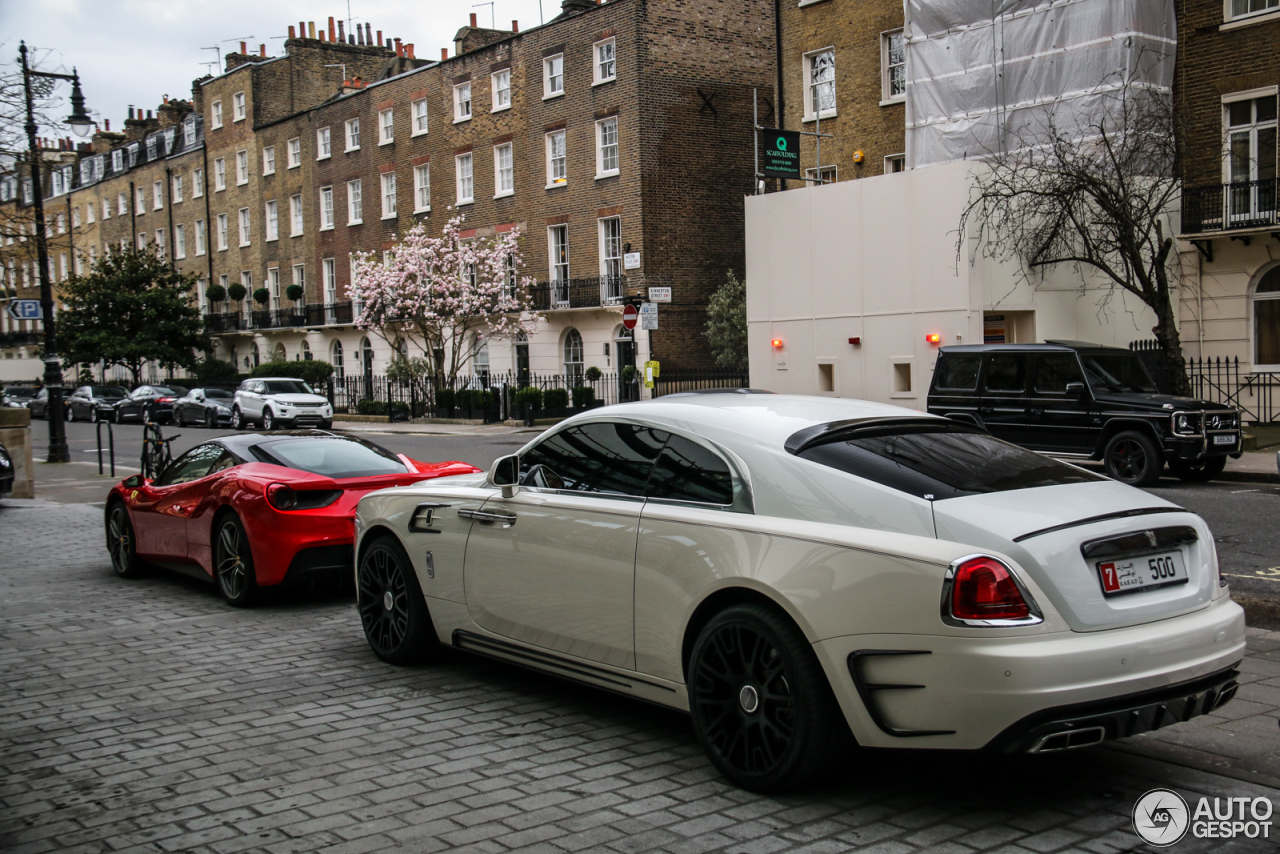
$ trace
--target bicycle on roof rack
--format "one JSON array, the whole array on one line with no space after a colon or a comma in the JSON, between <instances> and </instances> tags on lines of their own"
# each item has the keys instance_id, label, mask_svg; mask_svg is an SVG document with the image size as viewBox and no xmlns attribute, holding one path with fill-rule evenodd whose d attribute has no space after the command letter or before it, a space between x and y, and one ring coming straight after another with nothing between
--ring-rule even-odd
<instances>
[{"instance_id":1,"label":"bicycle on roof rack","mask_svg":"<svg viewBox=\"0 0 1280 854\"><path fill-rule=\"evenodd\" d=\"M147 420L144 424L142 443L141 464L142 476L146 479L155 480L172 462L171 444L180 434L169 437L164 437L161 425Z\"/></svg>"}]
</instances>

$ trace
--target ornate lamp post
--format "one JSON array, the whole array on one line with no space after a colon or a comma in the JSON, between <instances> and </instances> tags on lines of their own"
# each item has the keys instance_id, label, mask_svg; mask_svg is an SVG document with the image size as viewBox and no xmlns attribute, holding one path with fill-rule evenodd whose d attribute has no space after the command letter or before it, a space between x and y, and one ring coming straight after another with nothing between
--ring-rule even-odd
<instances>
[{"instance_id":1,"label":"ornate lamp post","mask_svg":"<svg viewBox=\"0 0 1280 854\"><path fill-rule=\"evenodd\" d=\"M39 152L31 82L32 78L41 78L71 81L73 85L71 97L72 114L65 121L77 136L87 137L94 125L86 112L78 74L65 75L31 70L28 64L28 51L23 41L19 48L23 79L26 115L25 130L28 138L30 166L35 216L37 257L44 335L45 385L48 390L47 417L49 432L48 462L70 462L70 457L65 432L62 392L62 371L56 345L52 290L48 268L48 253L44 214Z\"/></svg>"}]
</instances>

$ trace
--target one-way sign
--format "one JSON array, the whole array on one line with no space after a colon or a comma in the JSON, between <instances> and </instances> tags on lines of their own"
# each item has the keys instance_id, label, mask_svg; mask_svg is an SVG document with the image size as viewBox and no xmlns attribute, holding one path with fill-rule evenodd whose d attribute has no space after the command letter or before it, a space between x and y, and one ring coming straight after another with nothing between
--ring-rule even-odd
<instances>
[{"instance_id":1,"label":"one-way sign","mask_svg":"<svg viewBox=\"0 0 1280 854\"><path fill-rule=\"evenodd\" d=\"M42 315L41 310L41 304L39 300L31 299L22 299L20 300L10 300L7 310L10 316L17 320L40 320Z\"/></svg>"}]
</instances>

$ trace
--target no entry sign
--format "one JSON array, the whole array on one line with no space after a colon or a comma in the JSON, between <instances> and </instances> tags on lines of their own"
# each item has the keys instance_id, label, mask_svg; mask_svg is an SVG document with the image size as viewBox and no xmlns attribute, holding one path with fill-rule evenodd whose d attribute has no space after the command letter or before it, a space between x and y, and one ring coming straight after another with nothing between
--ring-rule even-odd
<instances>
[{"instance_id":1,"label":"no entry sign","mask_svg":"<svg viewBox=\"0 0 1280 854\"><path fill-rule=\"evenodd\" d=\"M634 305L628 304L623 308L623 324L626 329L631 330L635 329L638 321L638 310Z\"/></svg>"}]
</instances>

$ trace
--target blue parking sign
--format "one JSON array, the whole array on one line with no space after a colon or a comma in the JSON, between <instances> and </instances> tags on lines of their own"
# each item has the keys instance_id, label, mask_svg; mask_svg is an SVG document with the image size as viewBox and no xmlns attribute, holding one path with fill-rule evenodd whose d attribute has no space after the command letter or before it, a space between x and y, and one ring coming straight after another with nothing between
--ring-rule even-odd
<instances>
[{"instance_id":1,"label":"blue parking sign","mask_svg":"<svg viewBox=\"0 0 1280 854\"><path fill-rule=\"evenodd\" d=\"M32 299L24 299L20 300L10 300L8 307L8 312L10 316L17 320L30 320L28 321L40 320L42 316L40 300Z\"/></svg>"}]
</instances>

